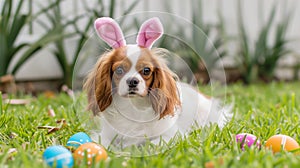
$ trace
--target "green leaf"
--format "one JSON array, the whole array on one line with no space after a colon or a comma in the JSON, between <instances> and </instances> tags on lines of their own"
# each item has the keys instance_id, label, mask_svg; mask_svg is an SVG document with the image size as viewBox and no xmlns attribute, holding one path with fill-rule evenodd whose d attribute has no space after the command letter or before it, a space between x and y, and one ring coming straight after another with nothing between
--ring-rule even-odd
<instances>
[{"instance_id":1,"label":"green leaf","mask_svg":"<svg viewBox=\"0 0 300 168\"><path fill-rule=\"evenodd\" d=\"M265 57L268 49L267 44L268 38L269 32L270 34L270 29L273 23L276 12L276 5L274 4L267 21L266 25L264 25L264 26L260 32L259 37L259 38L256 43L254 55L255 61L258 62L259 57Z\"/></svg>"},{"instance_id":2,"label":"green leaf","mask_svg":"<svg viewBox=\"0 0 300 168\"><path fill-rule=\"evenodd\" d=\"M18 34L19 36L21 31L24 27L26 22L26 20L28 16L26 15L22 15L18 16L15 16L13 21L11 29L8 36L8 46L11 47L13 46L15 41L18 36Z\"/></svg>"},{"instance_id":3,"label":"green leaf","mask_svg":"<svg viewBox=\"0 0 300 168\"><path fill-rule=\"evenodd\" d=\"M71 65L72 69L75 67L76 61L80 53L80 52L88 38L87 34L86 33L90 28L92 24L93 20L94 19L90 18L84 30L85 31L81 33L81 36L77 44L77 48L76 46L77 50L75 52L73 60Z\"/></svg>"},{"instance_id":4,"label":"green leaf","mask_svg":"<svg viewBox=\"0 0 300 168\"><path fill-rule=\"evenodd\" d=\"M29 48L25 51L17 62L15 66L13 68L12 73L15 74L24 63L30 58L38 51L43 47L54 41L59 39L62 38L62 35L57 32L57 30L55 30L53 31L47 32L46 35L42 36L41 38L29 46ZM75 36L74 35L74 33L72 33L63 35L65 37Z\"/></svg>"},{"instance_id":5,"label":"green leaf","mask_svg":"<svg viewBox=\"0 0 300 168\"><path fill-rule=\"evenodd\" d=\"M67 57L64 46L64 42L63 44L64 41L60 38L59 40L55 42L56 46L56 51L54 52L57 59L61 66L61 68L63 71L64 72L68 71L67 70L68 63L67 61Z\"/></svg>"},{"instance_id":6,"label":"green leaf","mask_svg":"<svg viewBox=\"0 0 300 168\"><path fill-rule=\"evenodd\" d=\"M109 15L108 16L112 18L114 18L115 2L115 0L110 0L110 9L109 7L110 11L109 9Z\"/></svg>"},{"instance_id":7,"label":"green leaf","mask_svg":"<svg viewBox=\"0 0 300 168\"><path fill-rule=\"evenodd\" d=\"M34 15L30 17L29 21L32 21L36 19L42 15L45 14L57 6L58 4L63 2L64 1L66 0L55 0L55 1L51 3L45 7L37 2L40 2L38 1L33 1L38 5L36 6L40 6L38 7L42 9L40 10L34 14ZM43 2L45 1L40 1Z\"/></svg>"},{"instance_id":8,"label":"green leaf","mask_svg":"<svg viewBox=\"0 0 300 168\"><path fill-rule=\"evenodd\" d=\"M252 60L249 49L248 38L243 21L243 16L241 2L240 0L238 2L238 23L240 36L241 44L241 56L244 58L242 59L248 63L252 62Z\"/></svg>"},{"instance_id":9,"label":"green leaf","mask_svg":"<svg viewBox=\"0 0 300 168\"><path fill-rule=\"evenodd\" d=\"M122 15L126 15L130 13L138 4L140 1L141 0L137 0L133 1L129 7L124 11Z\"/></svg>"},{"instance_id":10,"label":"green leaf","mask_svg":"<svg viewBox=\"0 0 300 168\"><path fill-rule=\"evenodd\" d=\"M138 4L140 1L141 0L136 0L134 1L130 4L130 6L121 14L124 16L128 15ZM120 25L122 25L126 17L122 17L121 22L120 20Z\"/></svg>"},{"instance_id":11,"label":"green leaf","mask_svg":"<svg viewBox=\"0 0 300 168\"><path fill-rule=\"evenodd\" d=\"M12 57L9 57L8 62L10 62L13 58L20 50L29 45L28 43L24 43L20 44L17 46L12 48L14 49L11 49L9 55Z\"/></svg>"},{"instance_id":12,"label":"green leaf","mask_svg":"<svg viewBox=\"0 0 300 168\"><path fill-rule=\"evenodd\" d=\"M266 47L266 51L264 53L264 62L260 63L261 67L259 71L259 75L264 78L272 79L273 78L275 69L280 58L284 57L287 54L291 52L291 51L287 49L287 45L290 41L286 39L286 35L290 20L290 15L291 13L286 14L288 15L284 15L281 20L276 26L275 33L275 39L273 43L270 47Z\"/></svg>"},{"instance_id":13,"label":"green leaf","mask_svg":"<svg viewBox=\"0 0 300 168\"><path fill-rule=\"evenodd\" d=\"M13 4L13 0L5 0L3 6L1 16L1 28L0 30L4 33L6 33L9 29L10 28L9 23L12 13Z\"/></svg>"},{"instance_id":14,"label":"green leaf","mask_svg":"<svg viewBox=\"0 0 300 168\"><path fill-rule=\"evenodd\" d=\"M14 17L16 17L20 15L21 15L20 12L23 6L23 4L24 0L20 0L22 1L17 1L19 2L16 10L14 13ZM15 21L15 18L14 19Z\"/></svg>"},{"instance_id":15,"label":"green leaf","mask_svg":"<svg viewBox=\"0 0 300 168\"><path fill-rule=\"evenodd\" d=\"M0 52L1 50L0 55L1 53L0 58L0 77L6 74L7 73L8 55L8 51L7 40L6 42L7 38L3 33L0 33Z\"/></svg>"}]
</instances>

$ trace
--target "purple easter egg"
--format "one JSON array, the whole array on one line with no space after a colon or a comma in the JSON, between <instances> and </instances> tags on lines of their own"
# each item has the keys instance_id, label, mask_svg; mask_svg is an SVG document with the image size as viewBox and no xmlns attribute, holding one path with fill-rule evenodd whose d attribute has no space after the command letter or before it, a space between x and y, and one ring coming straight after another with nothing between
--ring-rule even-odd
<instances>
[{"instance_id":1,"label":"purple easter egg","mask_svg":"<svg viewBox=\"0 0 300 168\"><path fill-rule=\"evenodd\" d=\"M256 142L256 148L257 146L260 150L261 144L259 140L258 140L256 136L248 133L239 133L241 134L237 134L236 137L236 142L240 143L240 146L242 150L244 150L244 146L246 143L249 148Z\"/></svg>"}]
</instances>

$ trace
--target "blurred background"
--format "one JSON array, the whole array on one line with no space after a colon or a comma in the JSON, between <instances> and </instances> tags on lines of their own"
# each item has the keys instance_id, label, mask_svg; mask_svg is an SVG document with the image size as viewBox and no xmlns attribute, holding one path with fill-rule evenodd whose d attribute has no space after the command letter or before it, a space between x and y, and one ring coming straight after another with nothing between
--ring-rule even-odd
<instances>
[{"instance_id":1,"label":"blurred background","mask_svg":"<svg viewBox=\"0 0 300 168\"><path fill-rule=\"evenodd\" d=\"M142 0L21 0L0 0L1 13L0 18L0 90L4 92L15 92L19 90L26 92L37 92L43 90L58 90L64 85L72 88L73 75L77 65L76 61L82 52L86 48L86 44L94 34L93 22L97 17L107 16L117 19L125 34L129 34L137 31L144 18L155 15L160 16L168 14L172 15L171 19L165 19L163 23L166 34L155 46L170 50L178 55L186 62L193 73L198 83L205 84L210 83L212 73L220 83L227 83L240 82L246 84L261 82L284 81L297 81L300 76L300 6L297 0L190 0L184 1L178 0L166 1L154 0L148 1ZM178 37L178 41L174 41L174 37L170 38L168 34ZM194 26L187 27L187 23ZM185 42L180 42L183 38Z\"/></svg>"}]
</instances>

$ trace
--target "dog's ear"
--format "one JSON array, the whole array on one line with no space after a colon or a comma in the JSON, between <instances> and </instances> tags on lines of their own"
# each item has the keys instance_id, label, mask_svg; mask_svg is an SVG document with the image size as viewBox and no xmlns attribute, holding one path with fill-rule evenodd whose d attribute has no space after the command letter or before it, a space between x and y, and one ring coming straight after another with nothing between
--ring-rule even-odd
<instances>
[{"instance_id":1,"label":"dog's ear","mask_svg":"<svg viewBox=\"0 0 300 168\"><path fill-rule=\"evenodd\" d=\"M157 63L159 64L153 73L154 77L152 85L150 89L150 94L149 94L153 109L160 114L160 118L162 118L167 115L174 115L174 110L176 110L176 108L180 106L180 102L179 95L176 84L175 76L168 68L164 63Z\"/></svg>"},{"instance_id":2,"label":"dog's ear","mask_svg":"<svg viewBox=\"0 0 300 168\"><path fill-rule=\"evenodd\" d=\"M120 27L116 21L111 18L107 17L103 17L96 19L96 21L94 22L94 26L97 33L99 37L103 39L107 44L113 48L118 48L122 47L126 45L126 42L124 36Z\"/></svg>"},{"instance_id":3,"label":"dog's ear","mask_svg":"<svg viewBox=\"0 0 300 168\"><path fill-rule=\"evenodd\" d=\"M111 73L112 75L111 68L111 62L107 57L109 56L105 55L99 59L94 68L90 73L87 78L83 87L83 89L87 92L88 96L88 110L89 110L93 111L94 115L105 110L111 103L112 101L112 84Z\"/></svg>"},{"instance_id":4,"label":"dog's ear","mask_svg":"<svg viewBox=\"0 0 300 168\"><path fill-rule=\"evenodd\" d=\"M138 45L138 46L150 49L155 41L161 37L163 33L163 27L159 19L155 17L148 20L143 23L138 33L136 41Z\"/></svg>"}]
</instances>

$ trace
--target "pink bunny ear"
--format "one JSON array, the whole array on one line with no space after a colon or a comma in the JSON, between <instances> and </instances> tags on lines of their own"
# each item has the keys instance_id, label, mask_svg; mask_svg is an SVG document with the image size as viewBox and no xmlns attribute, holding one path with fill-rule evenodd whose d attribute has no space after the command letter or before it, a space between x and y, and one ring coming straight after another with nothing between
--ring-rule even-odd
<instances>
[{"instance_id":1,"label":"pink bunny ear","mask_svg":"<svg viewBox=\"0 0 300 168\"><path fill-rule=\"evenodd\" d=\"M163 27L159 19L155 17L156 18L152 18L144 22L141 27L137 36L137 37L136 41L139 46L147 48L151 48L153 44L156 40L162 36L163 32Z\"/></svg>"},{"instance_id":2,"label":"pink bunny ear","mask_svg":"<svg viewBox=\"0 0 300 168\"><path fill-rule=\"evenodd\" d=\"M126 45L126 42L123 34L121 29L116 21L111 18L107 17L101 17L103 18L99 18L94 22L94 26L99 37L103 39L107 44L113 48L118 48Z\"/></svg>"}]
</instances>

